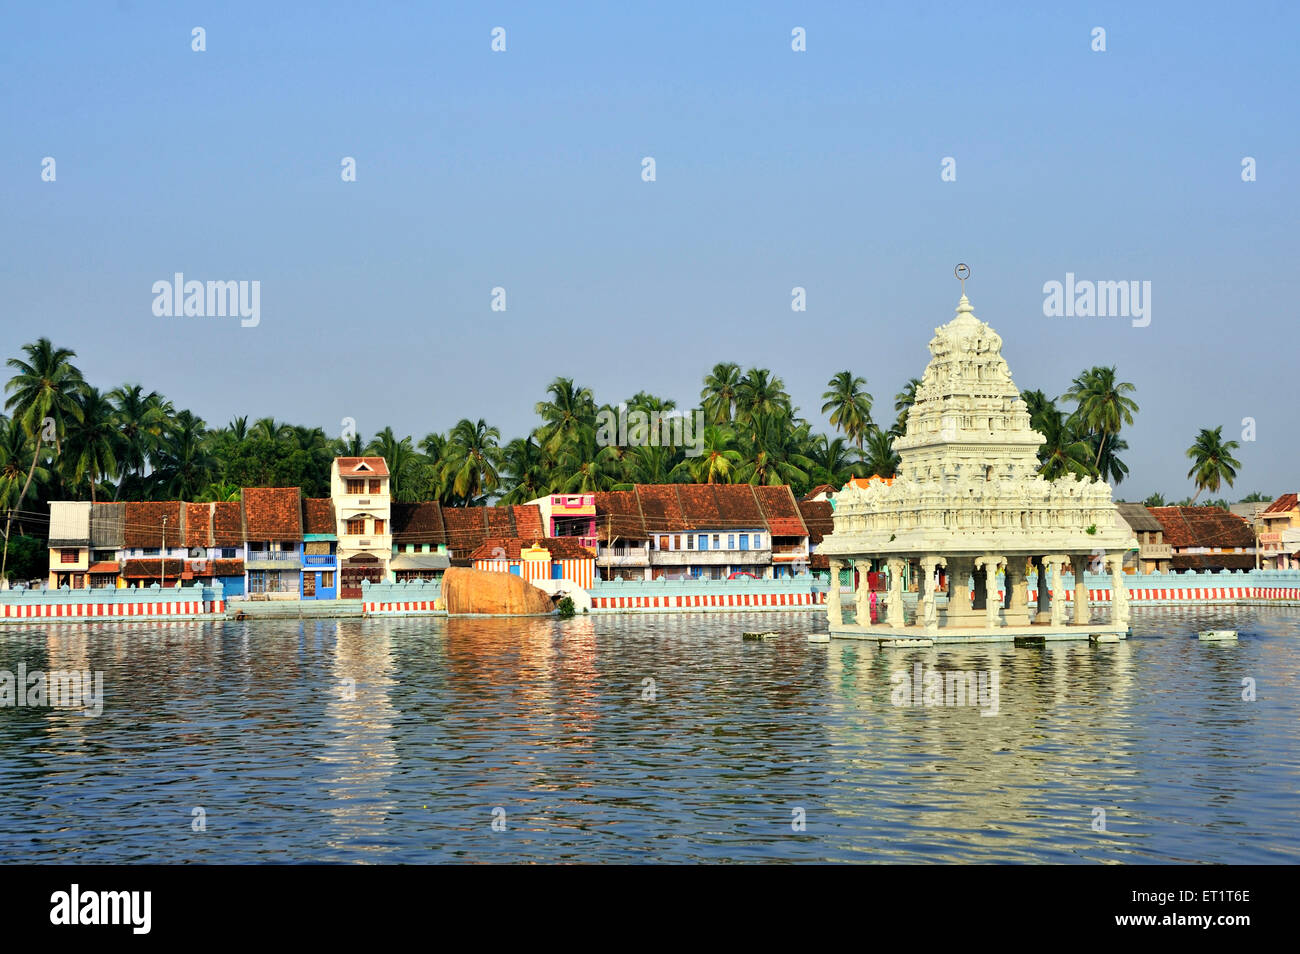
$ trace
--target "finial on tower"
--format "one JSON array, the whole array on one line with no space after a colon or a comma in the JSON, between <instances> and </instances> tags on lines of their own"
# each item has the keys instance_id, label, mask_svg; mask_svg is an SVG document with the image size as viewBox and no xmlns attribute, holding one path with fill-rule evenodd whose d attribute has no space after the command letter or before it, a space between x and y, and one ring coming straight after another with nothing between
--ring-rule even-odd
<instances>
[{"instance_id":1,"label":"finial on tower","mask_svg":"<svg viewBox=\"0 0 1300 954\"><path fill-rule=\"evenodd\" d=\"M955 275L961 283L962 287L962 294L957 310L958 314L974 312L965 293L965 282L970 276L970 267L964 263L959 263L954 270Z\"/></svg>"}]
</instances>

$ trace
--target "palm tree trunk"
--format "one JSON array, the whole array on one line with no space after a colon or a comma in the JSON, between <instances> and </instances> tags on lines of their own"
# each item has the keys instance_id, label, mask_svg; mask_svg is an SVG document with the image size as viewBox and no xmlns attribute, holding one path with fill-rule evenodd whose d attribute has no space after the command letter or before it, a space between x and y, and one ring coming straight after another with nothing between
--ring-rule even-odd
<instances>
[{"instance_id":1,"label":"palm tree trunk","mask_svg":"<svg viewBox=\"0 0 1300 954\"><path fill-rule=\"evenodd\" d=\"M1100 458L1102 454L1108 433L1104 430L1102 432L1102 437L1094 464L1094 469L1099 470Z\"/></svg>"},{"instance_id":2,"label":"palm tree trunk","mask_svg":"<svg viewBox=\"0 0 1300 954\"><path fill-rule=\"evenodd\" d=\"M43 438L38 431L37 443L33 455L33 460L24 485L16 504L16 508L20 509L23 501L33 479ZM4 579L7 562L7 552L14 509L10 509L7 515L4 535L3 554L0 558L0 580Z\"/></svg>"}]
</instances>

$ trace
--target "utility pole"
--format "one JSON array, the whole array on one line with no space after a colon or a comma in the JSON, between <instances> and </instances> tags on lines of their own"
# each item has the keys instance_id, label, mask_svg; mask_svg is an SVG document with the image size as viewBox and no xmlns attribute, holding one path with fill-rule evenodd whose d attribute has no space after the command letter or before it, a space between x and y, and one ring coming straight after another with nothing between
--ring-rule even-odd
<instances>
[{"instance_id":1,"label":"utility pole","mask_svg":"<svg viewBox=\"0 0 1300 954\"><path fill-rule=\"evenodd\" d=\"M167 516L162 516L162 536L160 554L161 587L165 589L166 583L165 563L166 557L165 535L167 522Z\"/></svg>"}]
</instances>

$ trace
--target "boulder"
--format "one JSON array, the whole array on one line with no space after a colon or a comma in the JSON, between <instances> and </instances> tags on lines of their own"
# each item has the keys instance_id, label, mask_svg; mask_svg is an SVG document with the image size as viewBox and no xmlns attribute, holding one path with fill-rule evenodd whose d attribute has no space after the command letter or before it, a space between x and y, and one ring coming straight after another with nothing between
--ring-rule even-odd
<instances>
[{"instance_id":1,"label":"boulder","mask_svg":"<svg viewBox=\"0 0 1300 954\"><path fill-rule=\"evenodd\" d=\"M481 614L494 615L541 615L554 613L554 606L548 594L513 574L456 567L446 569L442 578L441 593L449 615Z\"/></svg>"}]
</instances>

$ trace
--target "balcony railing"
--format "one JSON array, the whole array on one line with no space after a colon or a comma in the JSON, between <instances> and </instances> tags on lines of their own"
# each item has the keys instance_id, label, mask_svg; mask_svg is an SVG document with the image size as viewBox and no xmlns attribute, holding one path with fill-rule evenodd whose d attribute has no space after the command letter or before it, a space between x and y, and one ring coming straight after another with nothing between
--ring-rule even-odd
<instances>
[{"instance_id":1,"label":"balcony railing","mask_svg":"<svg viewBox=\"0 0 1300 954\"><path fill-rule=\"evenodd\" d=\"M332 554L305 554L302 559L303 564L307 566L333 566L336 561L336 556Z\"/></svg>"},{"instance_id":2,"label":"balcony railing","mask_svg":"<svg viewBox=\"0 0 1300 954\"><path fill-rule=\"evenodd\" d=\"M246 559L250 561L263 562L273 562L296 563L301 562L301 555L296 551L258 551L254 550L248 552Z\"/></svg>"},{"instance_id":3,"label":"balcony railing","mask_svg":"<svg viewBox=\"0 0 1300 954\"><path fill-rule=\"evenodd\" d=\"M1144 559L1168 559L1172 557L1172 544L1143 543L1139 545L1139 558Z\"/></svg>"},{"instance_id":4,"label":"balcony railing","mask_svg":"<svg viewBox=\"0 0 1300 954\"><path fill-rule=\"evenodd\" d=\"M645 548L633 547L607 547L598 551L598 563L604 566L635 566L644 567L649 565L649 554Z\"/></svg>"}]
</instances>

